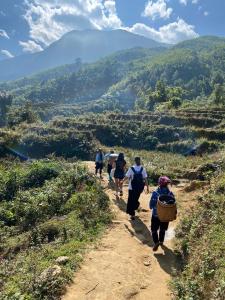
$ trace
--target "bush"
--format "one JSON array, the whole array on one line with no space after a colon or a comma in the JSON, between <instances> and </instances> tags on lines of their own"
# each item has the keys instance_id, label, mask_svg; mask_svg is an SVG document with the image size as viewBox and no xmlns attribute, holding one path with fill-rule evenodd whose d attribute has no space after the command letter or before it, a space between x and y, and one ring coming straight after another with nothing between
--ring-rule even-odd
<instances>
[{"instance_id":1,"label":"bush","mask_svg":"<svg viewBox=\"0 0 225 300\"><path fill-rule=\"evenodd\" d=\"M63 160L55 161L40 161L29 164L10 161L5 161L0 166L0 175L7 180L12 173L16 178L14 192L14 197L8 201L0 201L0 230L1 278L1 299L59 299L64 291L65 284L72 279L74 271L81 260L81 253L88 243L92 242L100 232L111 220L109 201L102 188L93 176L79 163L69 163ZM69 256L69 261L64 265L56 265L56 259L61 256ZM5 185L0 181L1 189Z\"/></svg>"},{"instance_id":2,"label":"bush","mask_svg":"<svg viewBox=\"0 0 225 300\"><path fill-rule=\"evenodd\" d=\"M223 242L225 238L225 224L224 213L225 203L224 198L220 193L220 188L221 182L224 182L225 174L223 170L219 177L215 179L212 186L216 186L207 194L199 198L199 202L189 214L185 216L178 228L176 233L178 241L178 249L184 260L184 267L173 282L174 291L176 298L180 300L191 299L203 299L224 300L225 284L224 286L225 278L224 266L225 262L223 253L225 252L225 246ZM218 179L220 179L218 184Z\"/></svg>"}]
</instances>

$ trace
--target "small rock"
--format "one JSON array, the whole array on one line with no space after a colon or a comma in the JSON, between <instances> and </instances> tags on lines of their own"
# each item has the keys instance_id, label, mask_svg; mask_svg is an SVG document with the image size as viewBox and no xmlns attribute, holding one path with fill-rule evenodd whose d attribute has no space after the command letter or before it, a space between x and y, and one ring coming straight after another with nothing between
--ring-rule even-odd
<instances>
[{"instance_id":1,"label":"small rock","mask_svg":"<svg viewBox=\"0 0 225 300\"><path fill-rule=\"evenodd\" d=\"M151 264L151 262L149 261L144 261L144 265L146 266L150 266Z\"/></svg>"},{"instance_id":2,"label":"small rock","mask_svg":"<svg viewBox=\"0 0 225 300\"><path fill-rule=\"evenodd\" d=\"M46 282L50 281L51 279L55 279L54 278L59 276L62 272L62 270L60 266L56 265L55 265L53 266L52 266L43 271L40 275L38 279L38 281L43 283Z\"/></svg>"},{"instance_id":3,"label":"small rock","mask_svg":"<svg viewBox=\"0 0 225 300\"><path fill-rule=\"evenodd\" d=\"M67 256L62 256L58 257L55 261L57 262L55 263L61 264L62 264L62 265L67 263L69 261L69 257Z\"/></svg>"},{"instance_id":4,"label":"small rock","mask_svg":"<svg viewBox=\"0 0 225 300\"><path fill-rule=\"evenodd\" d=\"M139 288L142 290L147 289L148 286L146 285L144 285Z\"/></svg>"}]
</instances>

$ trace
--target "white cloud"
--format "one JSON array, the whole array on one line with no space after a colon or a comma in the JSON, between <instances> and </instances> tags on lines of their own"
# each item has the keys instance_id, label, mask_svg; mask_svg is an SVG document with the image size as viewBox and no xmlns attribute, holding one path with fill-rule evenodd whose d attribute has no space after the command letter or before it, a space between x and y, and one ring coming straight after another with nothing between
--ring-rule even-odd
<instances>
[{"instance_id":1,"label":"white cloud","mask_svg":"<svg viewBox=\"0 0 225 300\"><path fill-rule=\"evenodd\" d=\"M192 4L198 4L200 0L183 0L179 0L180 3L186 6L190 1L191 1Z\"/></svg>"},{"instance_id":2,"label":"white cloud","mask_svg":"<svg viewBox=\"0 0 225 300\"><path fill-rule=\"evenodd\" d=\"M180 3L186 5L187 5L188 1L189 0L179 0Z\"/></svg>"},{"instance_id":3,"label":"white cloud","mask_svg":"<svg viewBox=\"0 0 225 300\"><path fill-rule=\"evenodd\" d=\"M43 50L43 48L38 44L31 40L30 40L26 42L20 41L19 42L19 43L22 47L23 48L23 52L33 53L38 52Z\"/></svg>"},{"instance_id":4,"label":"white cloud","mask_svg":"<svg viewBox=\"0 0 225 300\"><path fill-rule=\"evenodd\" d=\"M76 29L76 30L89 29L113 29L122 27L122 23L118 16L117 16L115 0L42 0L26 0L27 9L24 17L30 28L30 38L41 45L46 46L59 39L64 34L69 31Z\"/></svg>"},{"instance_id":5,"label":"white cloud","mask_svg":"<svg viewBox=\"0 0 225 300\"><path fill-rule=\"evenodd\" d=\"M116 0L25 0L27 8L24 17L30 28L30 41L26 42L19 42L23 46L25 51L39 51L53 42L57 40L64 34L72 30L93 29L103 30L108 29L117 29L122 28L131 32L149 37L161 42L172 43L199 36L194 30L194 26L187 24L184 20L180 19L174 22L156 29L140 23L135 24L131 27L125 28L117 14L116 5ZM157 0L156 2L148 1L145 8L144 15L153 18L157 17L167 19L172 13L172 8L167 7L168 0Z\"/></svg>"},{"instance_id":6,"label":"white cloud","mask_svg":"<svg viewBox=\"0 0 225 300\"><path fill-rule=\"evenodd\" d=\"M144 24L138 23L127 29L128 30L134 33L139 34L157 41L167 43L174 44L184 40L189 39L195 38L199 36L195 31L193 25L190 25L186 23L183 19L178 19L176 22L170 23L166 25L161 27L157 30Z\"/></svg>"},{"instance_id":7,"label":"white cloud","mask_svg":"<svg viewBox=\"0 0 225 300\"><path fill-rule=\"evenodd\" d=\"M4 55L8 58L12 58L15 56L7 50L1 50L1 53Z\"/></svg>"},{"instance_id":8,"label":"white cloud","mask_svg":"<svg viewBox=\"0 0 225 300\"><path fill-rule=\"evenodd\" d=\"M145 7L145 9L142 16L149 17L153 20L158 19L156 18L168 19L171 15L173 11L173 9L171 8L167 8L167 3L164 1L166 0L157 0L156 2L150 1L148 1Z\"/></svg>"},{"instance_id":9,"label":"white cloud","mask_svg":"<svg viewBox=\"0 0 225 300\"><path fill-rule=\"evenodd\" d=\"M0 29L0 37L4 37L5 38L10 39L6 31L2 29Z\"/></svg>"},{"instance_id":10,"label":"white cloud","mask_svg":"<svg viewBox=\"0 0 225 300\"><path fill-rule=\"evenodd\" d=\"M204 16L208 16L209 14L209 12L208 11L204 11Z\"/></svg>"}]
</instances>

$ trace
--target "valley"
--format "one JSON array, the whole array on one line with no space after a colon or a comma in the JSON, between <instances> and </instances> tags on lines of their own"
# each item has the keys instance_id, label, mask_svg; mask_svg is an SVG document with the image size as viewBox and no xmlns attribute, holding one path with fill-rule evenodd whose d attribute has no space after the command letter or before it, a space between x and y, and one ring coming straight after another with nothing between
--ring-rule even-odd
<instances>
[{"instance_id":1,"label":"valley","mask_svg":"<svg viewBox=\"0 0 225 300\"><path fill-rule=\"evenodd\" d=\"M224 229L225 145L225 39L211 36L200 37L171 46L163 44L120 30L112 32L106 37L106 32L93 31L84 32L88 42L83 59L75 45L83 45L84 41L77 43L82 33L73 31L41 52L23 57L26 63L19 61L25 68L17 68L20 57L7 61L0 61L0 67L9 68L9 72L1 72L0 81L0 296L1 300L116 299L129 299L224 300L225 290ZM170 176L178 204L178 220L170 224L165 247L154 254L152 250L152 240L149 228L150 212L148 206L150 195L142 194L139 216L134 223L129 222L124 210L127 199L127 185L123 196L120 200L116 199L113 185L108 185L105 168L102 182L94 174L94 163L96 151L100 146L106 154L112 149L124 153L128 166L132 165L135 156L140 156L147 170L151 193L155 189L159 176ZM115 38L115 48L109 48L106 39ZM97 34L96 48L92 57L90 49ZM36 66L29 62L34 58ZM52 60L46 61L51 56Z\"/></svg>"}]
</instances>

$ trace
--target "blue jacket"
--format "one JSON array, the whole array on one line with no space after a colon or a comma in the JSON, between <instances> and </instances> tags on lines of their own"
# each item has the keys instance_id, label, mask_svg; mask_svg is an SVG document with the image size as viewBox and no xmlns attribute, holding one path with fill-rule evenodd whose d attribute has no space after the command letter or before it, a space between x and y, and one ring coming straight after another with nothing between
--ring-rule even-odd
<instances>
[{"instance_id":1,"label":"blue jacket","mask_svg":"<svg viewBox=\"0 0 225 300\"><path fill-rule=\"evenodd\" d=\"M103 153L99 153L99 151L96 155L95 162L102 163L104 160L104 154Z\"/></svg>"},{"instance_id":2,"label":"blue jacket","mask_svg":"<svg viewBox=\"0 0 225 300\"><path fill-rule=\"evenodd\" d=\"M163 188L158 187L157 190L155 190L152 194L149 205L150 209L152 209L152 215L156 217L158 216L157 213L157 202L160 195L164 195L166 194L170 196L174 197L174 195L167 187L163 187Z\"/></svg>"}]
</instances>

